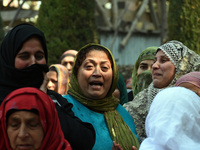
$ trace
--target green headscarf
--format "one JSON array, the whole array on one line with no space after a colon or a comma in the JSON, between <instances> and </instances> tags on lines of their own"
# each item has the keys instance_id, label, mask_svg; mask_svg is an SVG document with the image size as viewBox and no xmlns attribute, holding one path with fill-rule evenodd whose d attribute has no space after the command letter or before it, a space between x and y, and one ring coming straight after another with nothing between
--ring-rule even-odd
<instances>
[{"instance_id":1,"label":"green headscarf","mask_svg":"<svg viewBox=\"0 0 200 150\"><path fill-rule=\"evenodd\" d=\"M105 47L101 46L103 45L95 44L91 43L81 48L78 53L74 64L69 86L68 94L72 95L75 99L90 109L97 112L104 114L108 127L112 140L118 142L116 143L120 144L123 149L130 150L133 145L139 148L139 143L136 137L132 132L129 127L124 121L120 114L116 111L116 107L118 106L119 102L119 100L112 95L117 85L118 79L118 69L112 54L110 50ZM107 94L103 99L96 100L86 97L83 93L79 86L77 78L78 67L82 66L79 63L77 68L77 59L80 59L81 55L84 53L85 57L89 51L85 53L84 51L90 47L93 47L91 46L96 46L100 48L105 49L110 55L112 59L112 68L113 72L112 83L110 89Z\"/></svg>"},{"instance_id":2,"label":"green headscarf","mask_svg":"<svg viewBox=\"0 0 200 150\"><path fill-rule=\"evenodd\" d=\"M147 48L143 51L142 52L139 56L134 66L132 74L132 84L133 96L134 96L145 88L145 86L142 87L138 81L138 78L137 71L141 62L145 60L154 60L156 51L159 48L157 47L149 47ZM144 75L145 77L145 73L149 74L149 73L151 74L153 74L149 72L145 72L141 75Z\"/></svg>"}]
</instances>

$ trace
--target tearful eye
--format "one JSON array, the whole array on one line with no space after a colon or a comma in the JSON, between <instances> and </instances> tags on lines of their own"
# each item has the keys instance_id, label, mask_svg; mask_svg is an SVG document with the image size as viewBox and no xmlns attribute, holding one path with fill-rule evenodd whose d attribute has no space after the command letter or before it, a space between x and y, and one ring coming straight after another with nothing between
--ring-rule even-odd
<instances>
[{"instance_id":1,"label":"tearful eye","mask_svg":"<svg viewBox=\"0 0 200 150\"><path fill-rule=\"evenodd\" d=\"M161 62L164 63L170 60L166 59L162 59Z\"/></svg>"}]
</instances>

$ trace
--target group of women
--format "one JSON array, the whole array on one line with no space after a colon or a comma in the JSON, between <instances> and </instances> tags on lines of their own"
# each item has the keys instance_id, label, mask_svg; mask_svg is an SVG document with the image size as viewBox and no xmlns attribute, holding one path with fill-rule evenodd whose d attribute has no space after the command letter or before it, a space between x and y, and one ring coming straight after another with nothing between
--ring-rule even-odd
<instances>
[{"instance_id":1,"label":"group of women","mask_svg":"<svg viewBox=\"0 0 200 150\"><path fill-rule=\"evenodd\" d=\"M171 41L159 47L152 47L143 52L134 71L134 81L133 86L134 100L126 103L122 106L119 99L115 97L113 93L116 89L119 77L119 72L114 58L110 50L103 46L98 44L87 44L80 49L76 55L72 71L70 71L70 80L64 77L69 73L64 68L59 65L51 65L49 69L47 63L48 58L45 38L42 32L34 26L27 24L21 24L16 26L5 36L0 49L0 99L1 103L0 112L1 113L0 132L3 136L0 137L0 149L82 149L88 150L115 149L120 150L139 149L140 145L138 138L142 141L146 138L145 127L145 120L150 108L152 102L157 93L164 88L173 86L181 76L192 71L200 71L200 56L194 52L190 50L180 42L176 41ZM61 80L66 84L59 84L57 89L50 87L50 83L46 77L51 74L55 78L50 79L53 86L54 81ZM141 84L142 78L147 78L146 74L152 75L153 82L146 88L146 84ZM152 70L144 72L144 67L149 68L153 63ZM58 78L58 74L63 74L62 78ZM152 63L152 56L156 59ZM145 146L142 142L141 148Z\"/></svg>"},{"instance_id":2,"label":"group of women","mask_svg":"<svg viewBox=\"0 0 200 150\"><path fill-rule=\"evenodd\" d=\"M53 101L55 105L58 115L60 123L61 128L65 138L70 144L73 149L86 149L84 150L92 149L95 141L95 132L93 127L90 123L84 122L75 116L72 110L73 105L64 98L59 94L51 90L47 90L47 80L44 76L48 70L48 64L47 66L48 57L46 43L44 35L40 30L33 26L29 24L21 24L16 26L10 31L7 34L2 42L0 50L0 102L2 103L7 95L17 89L27 87L32 87L43 90ZM28 105L28 103L33 100L29 98L29 94L27 94L26 100ZM0 128L6 132L8 126L2 126L6 128ZM5 138L6 134L0 137L0 141ZM51 125L47 122L41 121L42 124ZM6 149L11 149L10 145L7 145ZM5 111L2 104L1 111ZM45 132L44 132L45 136L51 136ZM6 148L3 145L0 149ZM39 112L36 111L38 115ZM44 131L47 130L43 128ZM45 138L43 138L44 143ZM50 117L54 118L53 116ZM54 130L51 131L54 132Z\"/></svg>"},{"instance_id":3,"label":"group of women","mask_svg":"<svg viewBox=\"0 0 200 150\"><path fill-rule=\"evenodd\" d=\"M136 128L136 130L141 142L146 138L145 125L145 120L152 102L157 93L164 89L165 88L174 86L177 80L178 79L185 74L195 71L200 71L200 56L193 51L188 48L180 42L178 41L170 41L162 45L157 49L155 57L155 61L152 67L152 74L153 82L145 89L136 95L133 101L131 101L123 105L131 115L134 120Z\"/></svg>"}]
</instances>

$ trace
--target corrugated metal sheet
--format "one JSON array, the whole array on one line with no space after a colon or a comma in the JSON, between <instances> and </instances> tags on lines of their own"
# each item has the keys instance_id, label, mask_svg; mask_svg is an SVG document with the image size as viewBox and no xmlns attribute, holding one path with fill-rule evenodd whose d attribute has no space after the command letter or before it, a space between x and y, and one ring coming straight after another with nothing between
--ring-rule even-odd
<instances>
[{"instance_id":1,"label":"corrugated metal sheet","mask_svg":"<svg viewBox=\"0 0 200 150\"><path fill-rule=\"evenodd\" d=\"M160 40L161 42L161 39L159 35L154 35L138 34L134 34L129 40L126 46L125 47L121 47L120 44L124 37L124 35L118 35L111 49L111 44L113 39L113 35L109 33L107 34L101 33L100 35L99 33L100 39L100 44L110 49L112 52L117 64L120 65L134 65L134 64L138 57L141 52L148 47L153 46L159 46L161 45Z\"/></svg>"}]
</instances>

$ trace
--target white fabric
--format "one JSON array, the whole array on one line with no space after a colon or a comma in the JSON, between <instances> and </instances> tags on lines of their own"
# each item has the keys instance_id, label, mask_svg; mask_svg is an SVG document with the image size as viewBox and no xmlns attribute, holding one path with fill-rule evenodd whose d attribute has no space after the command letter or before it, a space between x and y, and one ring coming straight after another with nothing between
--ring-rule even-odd
<instances>
[{"instance_id":1,"label":"white fabric","mask_svg":"<svg viewBox=\"0 0 200 150\"><path fill-rule=\"evenodd\" d=\"M139 150L200 150L200 98L197 94L190 90L182 87L172 87L163 90L157 94L153 101L146 119L145 126L147 137L142 143Z\"/></svg>"}]
</instances>

